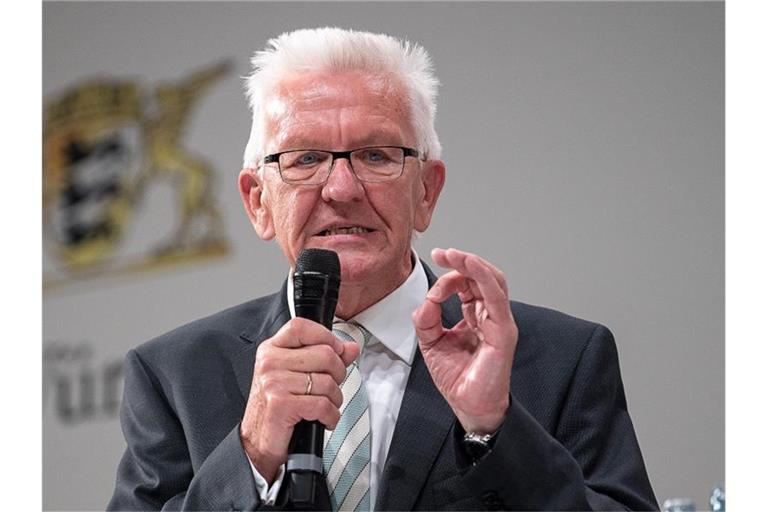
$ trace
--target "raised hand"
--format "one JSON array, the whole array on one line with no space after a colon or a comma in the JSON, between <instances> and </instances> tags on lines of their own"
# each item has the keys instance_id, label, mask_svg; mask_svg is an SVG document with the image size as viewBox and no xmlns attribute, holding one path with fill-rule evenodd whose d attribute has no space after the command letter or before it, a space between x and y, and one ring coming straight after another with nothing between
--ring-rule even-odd
<instances>
[{"instance_id":1,"label":"raised hand","mask_svg":"<svg viewBox=\"0 0 768 512\"><path fill-rule=\"evenodd\" d=\"M518 337L518 330L510 310L506 280L502 272L479 256L454 249L433 249L432 258L440 267L453 269L438 279L428 293L425 301L412 315L422 353L434 382L453 410L465 431L484 434L494 432L500 427L509 404L509 390L512 365ZM440 304L456 293L462 304L463 319L450 330L442 326Z\"/></svg>"}]
</instances>

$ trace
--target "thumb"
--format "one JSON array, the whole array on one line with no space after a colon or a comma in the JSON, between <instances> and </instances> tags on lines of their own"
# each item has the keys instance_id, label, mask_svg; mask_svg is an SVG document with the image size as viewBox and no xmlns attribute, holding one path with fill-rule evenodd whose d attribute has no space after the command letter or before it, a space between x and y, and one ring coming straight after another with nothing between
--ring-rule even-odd
<instances>
[{"instance_id":1,"label":"thumb","mask_svg":"<svg viewBox=\"0 0 768 512\"><path fill-rule=\"evenodd\" d=\"M412 319L418 339L420 344L428 347L442 337L445 330L442 324L441 313L441 309L439 304L427 299L420 307L416 309L412 315Z\"/></svg>"},{"instance_id":2,"label":"thumb","mask_svg":"<svg viewBox=\"0 0 768 512\"><path fill-rule=\"evenodd\" d=\"M356 342L352 341L353 342L341 342L342 344L343 351L340 355L345 366L349 366L352 362L356 360L360 353L360 346Z\"/></svg>"}]
</instances>

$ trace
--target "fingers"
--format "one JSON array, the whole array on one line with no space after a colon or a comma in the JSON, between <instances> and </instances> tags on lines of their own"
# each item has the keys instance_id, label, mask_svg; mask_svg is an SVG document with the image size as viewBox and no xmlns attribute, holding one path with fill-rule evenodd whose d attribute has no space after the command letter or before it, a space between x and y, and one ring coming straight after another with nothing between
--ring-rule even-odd
<instances>
[{"instance_id":1,"label":"fingers","mask_svg":"<svg viewBox=\"0 0 768 512\"><path fill-rule=\"evenodd\" d=\"M427 298L441 303L454 293L458 293L463 303L467 303L473 300L482 300L489 315L494 318L500 318L509 316L508 294L506 284L506 280L502 272L486 261L476 255L454 249L434 249L431 255L438 265L454 269L454 271L442 276L429 291Z\"/></svg>"},{"instance_id":2,"label":"fingers","mask_svg":"<svg viewBox=\"0 0 768 512\"><path fill-rule=\"evenodd\" d=\"M319 420L328 425L334 425L343 402L343 395L336 377L326 373L279 370L263 371L264 364L255 372L251 395L247 408L262 408L264 417L272 417L278 419L283 428L291 429L295 423L303 419L310 420ZM329 411L328 406L336 412Z\"/></svg>"},{"instance_id":3,"label":"fingers","mask_svg":"<svg viewBox=\"0 0 768 512\"><path fill-rule=\"evenodd\" d=\"M328 329L318 323L302 318L294 318L285 324L274 337L259 346L256 359L256 373L262 373L274 370L287 370L306 373L310 372L329 373L338 383L342 382L346 374L346 367L356 359L361 349L353 342L344 342L335 337Z\"/></svg>"},{"instance_id":4,"label":"fingers","mask_svg":"<svg viewBox=\"0 0 768 512\"><path fill-rule=\"evenodd\" d=\"M457 270L453 270L440 277L430 289L426 298L439 303L444 301L454 294L459 294L462 301L469 300L475 293L471 286L469 279ZM479 287L476 291L479 296Z\"/></svg>"},{"instance_id":5,"label":"fingers","mask_svg":"<svg viewBox=\"0 0 768 512\"><path fill-rule=\"evenodd\" d=\"M292 319L285 324L271 340L273 345L285 348L297 348L305 346L324 344L330 346L338 355L343 352L342 342L321 324L304 318L297 317Z\"/></svg>"},{"instance_id":6,"label":"fingers","mask_svg":"<svg viewBox=\"0 0 768 512\"><path fill-rule=\"evenodd\" d=\"M324 373L306 373L287 371L272 372L264 379L264 388L274 392L289 394L297 396L303 396L326 397L339 409L343 403L343 395L338 384L332 376ZM311 374L311 386L308 385Z\"/></svg>"},{"instance_id":7,"label":"fingers","mask_svg":"<svg viewBox=\"0 0 768 512\"><path fill-rule=\"evenodd\" d=\"M263 389L264 416L276 424L281 425L290 433L296 423L303 420L312 421L318 420L329 429L334 429L340 417L340 406L336 405L327 395L319 396L287 393L280 385ZM267 437L265 442L269 442Z\"/></svg>"},{"instance_id":8,"label":"fingers","mask_svg":"<svg viewBox=\"0 0 768 512\"><path fill-rule=\"evenodd\" d=\"M256 364L256 372L261 374L273 371L280 371L285 370L304 373L314 372L321 373L326 373L332 376L337 383L342 383L346 374L346 367L339 355L326 345L319 345L304 347L297 349L288 349L262 344L257 351Z\"/></svg>"},{"instance_id":9,"label":"fingers","mask_svg":"<svg viewBox=\"0 0 768 512\"><path fill-rule=\"evenodd\" d=\"M428 301L440 304L454 294L458 294L461 301L461 305L463 316L471 328L476 329L478 326L478 318L482 315L479 311L481 308L481 300L483 296L476 282L454 270L442 276L432 287L428 293Z\"/></svg>"},{"instance_id":10,"label":"fingers","mask_svg":"<svg viewBox=\"0 0 768 512\"><path fill-rule=\"evenodd\" d=\"M346 367L356 359L361 350L355 342L342 342L321 325L302 318L294 318L285 324L276 335L260 344L256 353L252 386L247 409L259 407L275 408L277 417L283 418L283 428L292 428L293 423L285 423L286 418L297 421L305 418L303 409L292 409L308 400L295 401L295 397L313 398L315 402L324 397L337 410L344 401L339 386L347 375ZM309 374L312 378L311 388L308 379Z\"/></svg>"},{"instance_id":11,"label":"fingers","mask_svg":"<svg viewBox=\"0 0 768 512\"><path fill-rule=\"evenodd\" d=\"M312 376L311 396L325 397L338 408L342 403L343 399L339 386L347 375L346 367L358 357L361 349L356 342L342 342L321 324L302 318L294 318L285 324L275 336L264 342L258 347L255 360L253 389L259 389L264 394L305 396L308 388L308 374Z\"/></svg>"},{"instance_id":12,"label":"fingers","mask_svg":"<svg viewBox=\"0 0 768 512\"><path fill-rule=\"evenodd\" d=\"M359 345L355 342L343 342L343 351L340 355L342 361L345 366L349 366L352 362L356 360L360 354L361 349Z\"/></svg>"},{"instance_id":13,"label":"fingers","mask_svg":"<svg viewBox=\"0 0 768 512\"><path fill-rule=\"evenodd\" d=\"M328 430L334 430L340 418L340 411L338 406L336 406L325 397L299 396L295 396L290 400L294 403L290 405L297 416L296 421L304 420L321 422Z\"/></svg>"},{"instance_id":14,"label":"fingers","mask_svg":"<svg viewBox=\"0 0 768 512\"><path fill-rule=\"evenodd\" d=\"M443 267L460 269L455 265L461 265L467 258L472 259L486 267L493 274L500 286L507 294L506 283L506 279L503 272L486 260L474 254L456 249L452 248L447 249L435 248L431 254L436 263Z\"/></svg>"}]
</instances>

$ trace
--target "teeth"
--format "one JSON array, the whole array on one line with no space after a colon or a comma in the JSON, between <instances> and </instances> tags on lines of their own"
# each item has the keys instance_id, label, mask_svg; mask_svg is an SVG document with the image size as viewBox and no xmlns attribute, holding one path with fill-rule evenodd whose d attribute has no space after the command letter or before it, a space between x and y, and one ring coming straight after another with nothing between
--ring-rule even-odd
<instances>
[{"instance_id":1,"label":"teeth","mask_svg":"<svg viewBox=\"0 0 768 512\"><path fill-rule=\"evenodd\" d=\"M329 236L343 234L360 234L365 233L371 231L365 228L356 226L354 227L347 227L333 228L325 231L322 233L326 236Z\"/></svg>"}]
</instances>

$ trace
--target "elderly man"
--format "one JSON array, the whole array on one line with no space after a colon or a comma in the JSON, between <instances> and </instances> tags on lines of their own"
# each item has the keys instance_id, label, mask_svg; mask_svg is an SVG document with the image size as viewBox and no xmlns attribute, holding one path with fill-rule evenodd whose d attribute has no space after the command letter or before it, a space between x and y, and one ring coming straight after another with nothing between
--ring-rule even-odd
<instances>
[{"instance_id":1,"label":"elderly man","mask_svg":"<svg viewBox=\"0 0 768 512\"><path fill-rule=\"evenodd\" d=\"M627 410L613 337L604 327L548 310L509 301L505 274L484 259L458 249L433 249L432 260L450 271L438 279L411 249L412 235L427 230L446 176L434 123L437 82L424 49L386 36L333 28L284 33L255 55L247 87L254 120L238 185L248 217L260 239L277 241L292 269L303 248L331 249L339 255L342 276L333 334L315 322L295 317L291 276L280 291L176 329L128 353L122 419L127 444L110 509L171 509L242 510L283 506L276 498L283 483L290 438L299 420L318 420L327 428L323 463L333 510L544 509L648 509L657 508Z\"/></svg>"}]
</instances>

